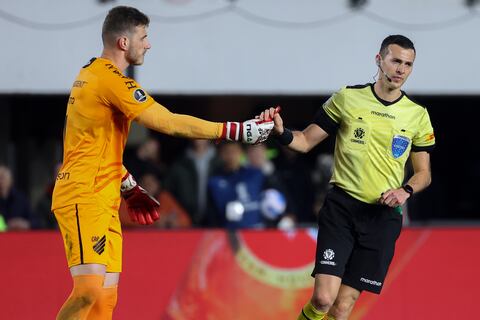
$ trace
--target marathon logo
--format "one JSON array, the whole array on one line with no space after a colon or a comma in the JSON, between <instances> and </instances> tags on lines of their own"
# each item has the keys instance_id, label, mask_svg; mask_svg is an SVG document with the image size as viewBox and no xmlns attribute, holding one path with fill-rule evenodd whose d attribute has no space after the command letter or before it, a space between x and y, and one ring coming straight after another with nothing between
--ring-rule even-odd
<instances>
[{"instance_id":1,"label":"marathon logo","mask_svg":"<svg viewBox=\"0 0 480 320\"><path fill-rule=\"evenodd\" d=\"M396 119L396 117L387 113L383 113L375 111L371 111L371 114L374 115L387 118L392 119Z\"/></svg>"},{"instance_id":2,"label":"marathon logo","mask_svg":"<svg viewBox=\"0 0 480 320\"><path fill-rule=\"evenodd\" d=\"M368 279L362 277L361 276L360 281L371 285L378 286L378 287L382 286L382 283L377 281Z\"/></svg>"}]
</instances>

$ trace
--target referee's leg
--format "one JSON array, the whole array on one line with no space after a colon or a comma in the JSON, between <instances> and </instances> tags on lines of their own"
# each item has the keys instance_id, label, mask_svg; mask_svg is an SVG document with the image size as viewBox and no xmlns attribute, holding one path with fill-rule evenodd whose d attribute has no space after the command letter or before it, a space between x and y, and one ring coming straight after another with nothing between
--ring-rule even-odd
<instances>
[{"instance_id":1,"label":"referee's leg","mask_svg":"<svg viewBox=\"0 0 480 320\"><path fill-rule=\"evenodd\" d=\"M333 305L335 301L341 285L341 278L336 276L325 274L316 274L313 293L311 300L304 306L297 320L318 320L329 319L325 318L329 310Z\"/></svg>"},{"instance_id":2,"label":"referee's leg","mask_svg":"<svg viewBox=\"0 0 480 320\"><path fill-rule=\"evenodd\" d=\"M328 312L329 319L342 320L346 320L349 316L352 311L355 304L361 292L358 290L349 286L342 284L340 287L337 297L333 305Z\"/></svg>"}]
</instances>

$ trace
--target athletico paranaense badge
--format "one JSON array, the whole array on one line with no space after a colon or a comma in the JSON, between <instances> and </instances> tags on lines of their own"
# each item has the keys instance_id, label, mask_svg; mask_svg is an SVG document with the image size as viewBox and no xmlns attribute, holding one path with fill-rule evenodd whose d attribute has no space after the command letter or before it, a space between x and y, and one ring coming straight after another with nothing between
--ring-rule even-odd
<instances>
[{"instance_id":1,"label":"athletico paranaense badge","mask_svg":"<svg viewBox=\"0 0 480 320\"><path fill-rule=\"evenodd\" d=\"M391 148L394 159L398 158L404 154L408 147L410 142L410 138L400 135L395 135L392 140L392 144Z\"/></svg>"}]
</instances>

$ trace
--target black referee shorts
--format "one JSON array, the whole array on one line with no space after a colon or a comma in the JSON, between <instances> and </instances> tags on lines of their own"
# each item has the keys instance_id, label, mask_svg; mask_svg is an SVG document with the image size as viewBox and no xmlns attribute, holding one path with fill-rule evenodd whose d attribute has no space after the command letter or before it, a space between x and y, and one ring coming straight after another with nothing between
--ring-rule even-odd
<instances>
[{"instance_id":1,"label":"black referee shorts","mask_svg":"<svg viewBox=\"0 0 480 320\"><path fill-rule=\"evenodd\" d=\"M338 187L334 186L327 195L324 205L320 211L318 219L318 231L315 268L311 275L324 274L334 275L342 278L342 283L360 291L364 290L379 294L382 288L386 274L394 254L395 243L400 234L402 226L402 216L389 206L364 203L352 197Z\"/></svg>"}]
</instances>

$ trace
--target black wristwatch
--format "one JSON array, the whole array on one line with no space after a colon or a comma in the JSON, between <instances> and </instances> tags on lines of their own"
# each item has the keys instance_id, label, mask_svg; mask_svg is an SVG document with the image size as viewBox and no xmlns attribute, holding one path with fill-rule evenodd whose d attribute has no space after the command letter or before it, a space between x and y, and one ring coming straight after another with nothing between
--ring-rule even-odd
<instances>
[{"instance_id":1,"label":"black wristwatch","mask_svg":"<svg viewBox=\"0 0 480 320\"><path fill-rule=\"evenodd\" d=\"M403 185L402 187L405 191L406 192L411 196L412 196L414 191L412 187L408 184Z\"/></svg>"}]
</instances>

